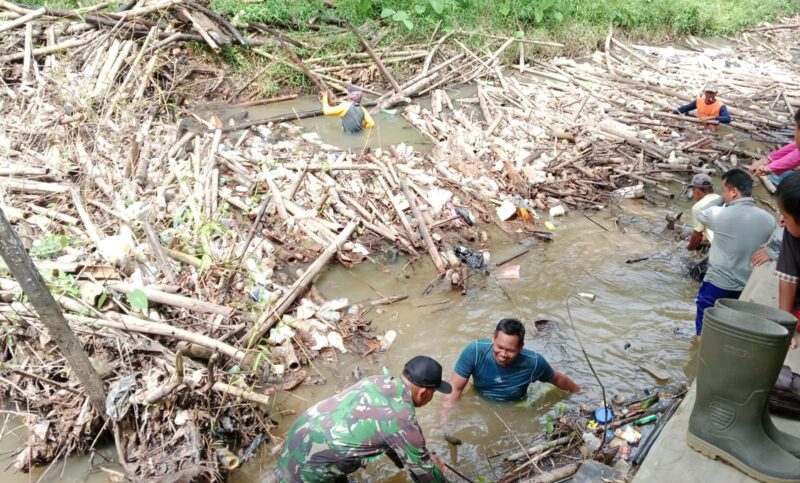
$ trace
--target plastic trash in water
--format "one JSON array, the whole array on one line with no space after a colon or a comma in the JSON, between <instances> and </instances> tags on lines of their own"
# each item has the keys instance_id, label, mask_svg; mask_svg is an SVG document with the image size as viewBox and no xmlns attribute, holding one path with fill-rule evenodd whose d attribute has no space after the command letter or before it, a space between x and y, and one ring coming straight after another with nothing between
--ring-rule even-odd
<instances>
[{"instance_id":1,"label":"plastic trash in water","mask_svg":"<svg viewBox=\"0 0 800 483\"><path fill-rule=\"evenodd\" d=\"M489 252L474 251L464 246L457 244L453 245L453 246L453 252L460 261L467 264L471 268L477 270L487 269L489 262Z\"/></svg>"},{"instance_id":2,"label":"plastic trash in water","mask_svg":"<svg viewBox=\"0 0 800 483\"><path fill-rule=\"evenodd\" d=\"M396 115L398 111L397 109L392 109L382 108L381 107L380 112L387 115L392 116Z\"/></svg>"},{"instance_id":3,"label":"plastic trash in water","mask_svg":"<svg viewBox=\"0 0 800 483\"><path fill-rule=\"evenodd\" d=\"M612 192L613 195L624 199L632 199L644 197L644 186L641 182L637 185L633 186L629 186L618 189Z\"/></svg>"},{"instance_id":4,"label":"plastic trash in water","mask_svg":"<svg viewBox=\"0 0 800 483\"><path fill-rule=\"evenodd\" d=\"M601 443L600 439L590 432L584 432L582 436L583 441L590 453L594 453L600 447Z\"/></svg>"},{"instance_id":5,"label":"plastic trash in water","mask_svg":"<svg viewBox=\"0 0 800 483\"><path fill-rule=\"evenodd\" d=\"M496 212L498 216L501 221L505 221L509 219L515 215L517 208L512 202L508 200L504 200L500 206L496 208Z\"/></svg>"},{"instance_id":6,"label":"plastic trash in water","mask_svg":"<svg viewBox=\"0 0 800 483\"><path fill-rule=\"evenodd\" d=\"M620 428L616 429L615 435L626 442L630 444L636 444L640 440L642 436L640 432L635 429L632 425L628 424Z\"/></svg>"},{"instance_id":7,"label":"plastic trash in water","mask_svg":"<svg viewBox=\"0 0 800 483\"><path fill-rule=\"evenodd\" d=\"M553 217L563 216L565 213L565 209L563 205L559 205L551 208L550 207L549 214L552 218Z\"/></svg>"},{"instance_id":8,"label":"plastic trash in water","mask_svg":"<svg viewBox=\"0 0 800 483\"><path fill-rule=\"evenodd\" d=\"M383 337L380 347L380 352L384 352L390 348L396 339L397 333L393 330L389 330Z\"/></svg>"},{"instance_id":9,"label":"plastic trash in water","mask_svg":"<svg viewBox=\"0 0 800 483\"><path fill-rule=\"evenodd\" d=\"M603 424L610 423L613 419L613 411L609 408L599 408L595 410L594 416L598 423Z\"/></svg>"},{"instance_id":10,"label":"plastic trash in water","mask_svg":"<svg viewBox=\"0 0 800 483\"><path fill-rule=\"evenodd\" d=\"M508 265L503 267L498 276L498 278L503 279L520 279L520 273L521 265Z\"/></svg>"},{"instance_id":11,"label":"plastic trash in water","mask_svg":"<svg viewBox=\"0 0 800 483\"><path fill-rule=\"evenodd\" d=\"M552 223L550 221L546 221L545 220L544 225L550 232L555 232L556 230L556 226Z\"/></svg>"}]
</instances>

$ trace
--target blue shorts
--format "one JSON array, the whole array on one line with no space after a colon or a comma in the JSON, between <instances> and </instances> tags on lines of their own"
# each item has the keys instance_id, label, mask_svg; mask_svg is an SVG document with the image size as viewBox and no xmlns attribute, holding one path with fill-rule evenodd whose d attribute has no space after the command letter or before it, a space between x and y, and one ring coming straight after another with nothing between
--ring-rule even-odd
<instances>
[{"instance_id":1,"label":"blue shorts","mask_svg":"<svg viewBox=\"0 0 800 483\"><path fill-rule=\"evenodd\" d=\"M770 174L768 176L769 179L776 187L786 178L797 171L797 169L792 169L787 171L780 175Z\"/></svg>"},{"instance_id":2,"label":"blue shorts","mask_svg":"<svg viewBox=\"0 0 800 483\"><path fill-rule=\"evenodd\" d=\"M727 298L738 299L743 291L732 291L719 288L708 282L702 282L696 298L697 314L695 323L696 325L696 335L700 336L702 331L703 319L705 309L713 307L718 299Z\"/></svg>"}]
</instances>

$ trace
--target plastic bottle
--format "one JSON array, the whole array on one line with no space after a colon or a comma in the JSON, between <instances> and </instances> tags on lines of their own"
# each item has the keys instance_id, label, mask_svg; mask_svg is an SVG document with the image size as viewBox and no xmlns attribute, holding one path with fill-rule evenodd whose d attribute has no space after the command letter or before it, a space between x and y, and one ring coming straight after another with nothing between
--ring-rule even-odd
<instances>
[{"instance_id":1,"label":"plastic bottle","mask_svg":"<svg viewBox=\"0 0 800 483\"><path fill-rule=\"evenodd\" d=\"M397 337L397 333L393 330L389 330L384 336L380 346L380 352L383 352L389 349Z\"/></svg>"}]
</instances>

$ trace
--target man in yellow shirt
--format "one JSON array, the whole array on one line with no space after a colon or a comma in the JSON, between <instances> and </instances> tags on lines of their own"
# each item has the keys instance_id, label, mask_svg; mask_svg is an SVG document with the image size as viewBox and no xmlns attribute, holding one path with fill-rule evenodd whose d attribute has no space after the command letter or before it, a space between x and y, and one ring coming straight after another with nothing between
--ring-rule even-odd
<instances>
[{"instance_id":1,"label":"man in yellow shirt","mask_svg":"<svg viewBox=\"0 0 800 483\"><path fill-rule=\"evenodd\" d=\"M364 128L370 128L375 125L374 121L365 108L361 104L363 94L361 90L352 86L348 86L346 100L334 106L329 106L327 93L323 92L320 93L321 97L323 113L329 116L338 116L342 118L342 126L345 133L358 133Z\"/></svg>"},{"instance_id":2,"label":"man in yellow shirt","mask_svg":"<svg viewBox=\"0 0 800 483\"><path fill-rule=\"evenodd\" d=\"M712 206L720 206L723 202L721 196L714 193L714 188L710 176L704 173L698 173L692 179L690 185L691 189L688 194L689 199L696 201L692 208L692 227L693 231L690 237L687 250L698 250L705 236L709 242L713 241L713 232L698 221L697 214L706 208Z\"/></svg>"}]
</instances>

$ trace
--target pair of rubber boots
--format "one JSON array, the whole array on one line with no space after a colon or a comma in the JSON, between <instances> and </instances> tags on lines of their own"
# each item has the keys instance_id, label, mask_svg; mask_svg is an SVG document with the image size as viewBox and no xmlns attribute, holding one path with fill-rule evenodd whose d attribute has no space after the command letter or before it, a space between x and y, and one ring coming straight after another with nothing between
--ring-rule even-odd
<instances>
[{"instance_id":1,"label":"pair of rubber boots","mask_svg":"<svg viewBox=\"0 0 800 483\"><path fill-rule=\"evenodd\" d=\"M771 420L768 410L769 396L784 362L797 322L791 314L771 307L732 299L719 299L715 307L705 310L696 385L696 401L690 417L687 441L690 447L709 457L726 461L753 478L767 483L800 483L800 438L780 431Z\"/></svg>"}]
</instances>

